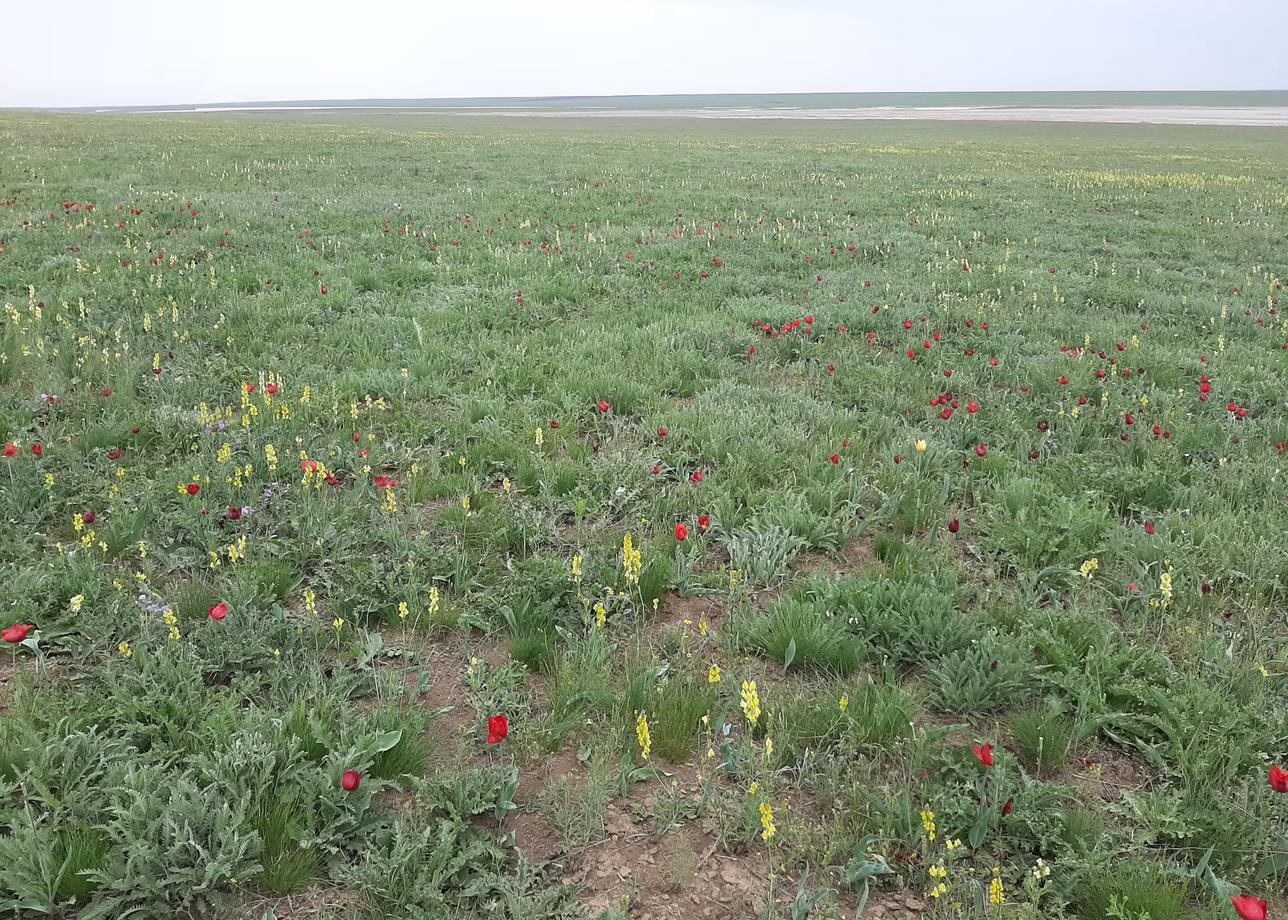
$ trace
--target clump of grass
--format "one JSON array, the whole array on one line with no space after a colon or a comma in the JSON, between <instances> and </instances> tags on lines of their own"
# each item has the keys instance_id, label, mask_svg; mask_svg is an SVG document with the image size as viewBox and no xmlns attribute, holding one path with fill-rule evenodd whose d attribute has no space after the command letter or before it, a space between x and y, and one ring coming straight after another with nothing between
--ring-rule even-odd
<instances>
[{"instance_id":1,"label":"clump of grass","mask_svg":"<svg viewBox=\"0 0 1288 920\"><path fill-rule=\"evenodd\" d=\"M304 845L310 810L301 806L298 793L287 793L263 806L250 822L264 844L261 859L262 871L256 878L256 886L271 894L288 894L299 890L316 875L319 864L319 854L316 848Z\"/></svg>"},{"instance_id":2,"label":"clump of grass","mask_svg":"<svg viewBox=\"0 0 1288 920\"><path fill-rule=\"evenodd\" d=\"M835 686L823 691L803 693L778 701L771 713L772 724L767 734L776 740L774 750L777 766L786 766L800 761L808 751L865 747L886 748L909 733L916 711L915 703L907 691L892 685L865 681L853 686Z\"/></svg>"},{"instance_id":3,"label":"clump of grass","mask_svg":"<svg viewBox=\"0 0 1288 920\"><path fill-rule=\"evenodd\" d=\"M843 676L854 670L862 660L863 646L818 604L807 600L789 598L782 601L767 615L751 614L739 623L743 644L788 668L809 669Z\"/></svg>"},{"instance_id":4,"label":"clump of grass","mask_svg":"<svg viewBox=\"0 0 1288 920\"><path fill-rule=\"evenodd\" d=\"M702 719L710 715L715 703L715 693L704 677L686 675L667 680L658 687L648 710L654 752L672 763L684 763L692 756Z\"/></svg>"},{"instance_id":5,"label":"clump of grass","mask_svg":"<svg viewBox=\"0 0 1288 920\"><path fill-rule=\"evenodd\" d=\"M1082 807L1072 807L1063 812L1060 827L1060 838L1071 851L1079 856L1085 856L1095 851L1105 834L1105 819L1102 814L1090 808Z\"/></svg>"},{"instance_id":6,"label":"clump of grass","mask_svg":"<svg viewBox=\"0 0 1288 920\"><path fill-rule=\"evenodd\" d=\"M1072 721L1067 715L1049 706L1029 709L1017 716L1009 723L1014 743L1014 751L1028 769L1043 777L1049 776L1058 770L1067 760L1075 729Z\"/></svg>"},{"instance_id":7,"label":"clump of grass","mask_svg":"<svg viewBox=\"0 0 1288 920\"><path fill-rule=\"evenodd\" d=\"M1158 864L1134 860L1092 869L1074 895L1078 915L1089 920L1102 920L1107 917L1142 918L1153 920L1191 920L1193 914L1189 904L1190 884L1184 877L1169 873Z\"/></svg>"}]
</instances>

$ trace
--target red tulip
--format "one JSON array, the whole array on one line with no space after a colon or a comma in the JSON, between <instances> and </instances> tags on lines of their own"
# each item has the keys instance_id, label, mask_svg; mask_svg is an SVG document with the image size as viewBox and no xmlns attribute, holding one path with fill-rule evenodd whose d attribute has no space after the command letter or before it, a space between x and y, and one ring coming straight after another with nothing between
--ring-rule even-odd
<instances>
[{"instance_id":1,"label":"red tulip","mask_svg":"<svg viewBox=\"0 0 1288 920\"><path fill-rule=\"evenodd\" d=\"M983 745L977 743L972 746L972 751L974 755L984 767L989 768L994 766L993 743L987 743Z\"/></svg>"},{"instance_id":2,"label":"red tulip","mask_svg":"<svg viewBox=\"0 0 1288 920\"><path fill-rule=\"evenodd\" d=\"M674 534L677 541L682 542L686 540L688 535L688 529L686 525L682 523L675 524Z\"/></svg>"},{"instance_id":3,"label":"red tulip","mask_svg":"<svg viewBox=\"0 0 1288 920\"><path fill-rule=\"evenodd\" d=\"M1007 816L1014 810L1014 803L1012 799L1008 799L1006 803L1003 805L1002 812L1002 816Z\"/></svg>"},{"instance_id":4,"label":"red tulip","mask_svg":"<svg viewBox=\"0 0 1288 920\"><path fill-rule=\"evenodd\" d=\"M830 462L835 465L835 464L839 464L840 458L838 454L834 453L829 457Z\"/></svg>"},{"instance_id":5,"label":"red tulip","mask_svg":"<svg viewBox=\"0 0 1288 920\"><path fill-rule=\"evenodd\" d=\"M1062 375L1058 382L1062 385L1067 385L1069 382L1069 377Z\"/></svg>"},{"instance_id":6,"label":"red tulip","mask_svg":"<svg viewBox=\"0 0 1288 920\"><path fill-rule=\"evenodd\" d=\"M91 510L83 513L82 517L83 523L88 525L93 523L96 519L96 513Z\"/></svg>"},{"instance_id":7,"label":"red tulip","mask_svg":"<svg viewBox=\"0 0 1288 920\"><path fill-rule=\"evenodd\" d=\"M972 402L968 402L967 407L968 414L976 414L979 410L979 404L973 401Z\"/></svg>"},{"instance_id":8,"label":"red tulip","mask_svg":"<svg viewBox=\"0 0 1288 920\"><path fill-rule=\"evenodd\" d=\"M1146 521L1143 526L1144 531L1148 535L1154 535L1156 531L1155 525L1151 521Z\"/></svg>"},{"instance_id":9,"label":"red tulip","mask_svg":"<svg viewBox=\"0 0 1288 920\"><path fill-rule=\"evenodd\" d=\"M114 449L109 451L108 451L106 455L109 460L115 461L120 459L122 455L122 451L119 449Z\"/></svg>"},{"instance_id":10,"label":"red tulip","mask_svg":"<svg viewBox=\"0 0 1288 920\"><path fill-rule=\"evenodd\" d=\"M227 602L221 602L209 608L209 615L212 620L219 621L223 621L227 616L229 608Z\"/></svg>"},{"instance_id":11,"label":"red tulip","mask_svg":"<svg viewBox=\"0 0 1288 920\"><path fill-rule=\"evenodd\" d=\"M359 771L350 770L344 772L341 781L341 788L345 791L351 793L357 791L361 781L362 775Z\"/></svg>"},{"instance_id":12,"label":"red tulip","mask_svg":"<svg viewBox=\"0 0 1288 920\"><path fill-rule=\"evenodd\" d=\"M1271 788L1277 792L1282 793L1288 793L1288 771L1281 768L1276 764L1270 767L1268 778L1268 782Z\"/></svg>"},{"instance_id":13,"label":"red tulip","mask_svg":"<svg viewBox=\"0 0 1288 920\"><path fill-rule=\"evenodd\" d=\"M187 494L194 496L200 493L202 487L197 483L189 483L186 487Z\"/></svg>"},{"instance_id":14,"label":"red tulip","mask_svg":"<svg viewBox=\"0 0 1288 920\"><path fill-rule=\"evenodd\" d=\"M267 383L266 388L267 392L271 395L275 395L278 393L279 389L277 385L273 383Z\"/></svg>"},{"instance_id":15,"label":"red tulip","mask_svg":"<svg viewBox=\"0 0 1288 920\"><path fill-rule=\"evenodd\" d=\"M1266 920L1268 913L1268 906L1266 901L1251 895L1230 896L1231 903L1242 920Z\"/></svg>"},{"instance_id":16,"label":"red tulip","mask_svg":"<svg viewBox=\"0 0 1288 920\"><path fill-rule=\"evenodd\" d=\"M227 516L228 520L236 522L242 518L242 511L241 507L231 506L228 509Z\"/></svg>"},{"instance_id":17,"label":"red tulip","mask_svg":"<svg viewBox=\"0 0 1288 920\"><path fill-rule=\"evenodd\" d=\"M703 473L699 468L690 475L690 481L694 483L701 483L705 477Z\"/></svg>"},{"instance_id":18,"label":"red tulip","mask_svg":"<svg viewBox=\"0 0 1288 920\"><path fill-rule=\"evenodd\" d=\"M490 746L503 742L508 734L508 718L504 715L495 715L488 718L488 733L487 742Z\"/></svg>"},{"instance_id":19,"label":"red tulip","mask_svg":"<svg viewBox=\"0 0 1288 920\"><path fill-rule=\"evenodd\" d=\"M610 410L610 405L607 401L601 400L598 404L598 408L601 413L606 413Z\"/></svg>"},{"instance_id":20,"label":"red tulip","mask_svg":"<svg viewBox=\"0 0 1288 920\"><path fill-rule=\"evenodd\" d=\"M662 438L664 438L669 434L668 429L664 426L659 426L657 430L657 435Z\"/></svg>"},{"instance_id":21,"label":"red tulip","mask_svg":"<svg viewBox=\"0 0 1288 920\"><path fill-rule=\"evenodd\" d=\"M960 523L958 519L955 518L948 521L947 528L951 534L955 534L959 532L960 527Z\"/></svg>"},{"instance_id":22,"label":"red tulip","mask_svg":"<svg viewBox=\"0 0 1288 920\"><path fill-rule=\"evenodd\" d=\"M903 456L900 454L895 454L892 461L896 464L900 464L903 460Z\"/></svg>"},{"instance_id":23,"label":"red tulip","mask_svg":"<svg viewBox=\"0 0 1288 920\"><path fill-rule=\"evenodd\" d=\"M701 529L706 531L710 526L710 517L706 514L698 516L698 524Z\"/></svg>"},{"instance_id":24,"label":"red tulip","mask_svg":"<svg viewBox=\"0 0 1288 920\"><path fill-rule=\"evenodd\" d=\"M975 453L982 458L986 456L988 451L987 445L982 443L976 445L975 449Z\"/></svg>"},{"instance_id":25,"label":"red tulip","mask_svg":"<svg viewBox=\"0 0 1288 920\"><path fill-rule=\"evenodd\" d=\"M13 624L2 632L0 636L6 643L17 644L23 642L34 628L34 626L27 624Z\"/></svg>"},{"instance_id":26,"label":"red tulip","mask_svg":"<svg viewBox=\"0 0 1288 920\"><path fill-rule=\"evenodd\" d=\"M7 458L12 458L18 456L19 450L13 442L8 442L4 448L4 456Z\"/></svg>"},{"instance_id":27,"label":"red tulip","mask_svg":"<svg viewBox=\"0 0 1288 920\"><path fill-rule=\"evenodd\" d=\"M38 458L42 456L43 452L43 446L38 442L32 444L30 450L33 455Z\"/></svg>"}]
</instances>

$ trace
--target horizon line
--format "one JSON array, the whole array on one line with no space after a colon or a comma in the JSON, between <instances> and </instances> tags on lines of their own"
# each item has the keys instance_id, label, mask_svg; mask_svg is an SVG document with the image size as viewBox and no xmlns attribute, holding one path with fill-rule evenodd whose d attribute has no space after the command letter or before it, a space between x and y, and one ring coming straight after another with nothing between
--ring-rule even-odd
<instances>
[{"instance_id":1,"label":"horizon line","mask_svg":"<svg viewBox=\"0 0 1288 920\"><path fill-rule=\"evenodd\" d=\"M152 109L188 109L235 106L246 108L290 105L301 107L315 106L363 108L376 103L388 106L416 104L426 108L425 103L444 103L446 108L463 103L514 103L546 104L592 100L684 99L723 97L917 96L961 96L1080 95L1084 96L1143 95L1177 96L1288 93L1286 87L1278 89L1140 89L980 90L939 90L851 91L847 90L768 92L608 93L466 96L413 96L271 99L105 104L55 105L0 105L3 110L37 112L125 112Z\"/></svg>"}]
</instances>

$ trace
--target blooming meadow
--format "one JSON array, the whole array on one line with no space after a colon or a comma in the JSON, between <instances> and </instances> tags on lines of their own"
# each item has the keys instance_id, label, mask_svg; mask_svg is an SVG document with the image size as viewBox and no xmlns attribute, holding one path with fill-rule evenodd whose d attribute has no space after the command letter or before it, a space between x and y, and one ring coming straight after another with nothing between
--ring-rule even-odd
<instances>
[{"instance_id":1,"label":"blooming meadow","mask_svg":"<svg viewBox=\"0 0 1288 920\"><path fill-rule=\"evenodd\" d=\"M0 116L0 717L0 912L13 916L278 918L887 917L1157 919L1279 917L1288 870L1288 320L1281 305L1288 225L1288 140L1275 131L1147 127L531 123L333 113L271 117Z\"/></svg>"}]
</instances>

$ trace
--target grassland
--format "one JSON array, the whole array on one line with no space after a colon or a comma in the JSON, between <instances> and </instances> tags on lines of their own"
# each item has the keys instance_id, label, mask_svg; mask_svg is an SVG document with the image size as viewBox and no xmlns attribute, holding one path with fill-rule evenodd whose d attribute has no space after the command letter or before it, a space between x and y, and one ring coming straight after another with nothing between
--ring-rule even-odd
<instances>
[{"instance_id":1,"label":"grassland","mask_svg":"<svg viewBox=\"0 0 1288 920\"><path fill-rule=\"evenodd\" d=\"M1288 329L1280 304L1288 245L1288 138L1277 132L1153 128L515 122L331 113L227 118L11 115L0 116L0 536L0 909L19 916L308 918L609 917L1225 918L1279 912L1288 863L1285 676L1288 672Z\"/></svg>"}]
</instances>

